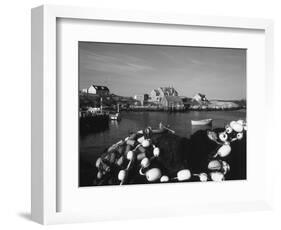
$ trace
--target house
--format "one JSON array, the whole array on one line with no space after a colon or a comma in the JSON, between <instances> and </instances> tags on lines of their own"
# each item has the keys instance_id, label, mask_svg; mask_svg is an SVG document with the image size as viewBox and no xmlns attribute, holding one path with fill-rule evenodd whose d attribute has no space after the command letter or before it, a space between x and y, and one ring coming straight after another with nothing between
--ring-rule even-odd
<instances>
[{"instance_id":1,"label":"house","mask_svg":"<svg viewBox=\"0 0 281 230\"><path fill-rule=\"evenodd\" d=\"M148 96L149 98L148 94L144 94L140 95L135 95L133 98L139 102L140 102L140 103L142 106L145 105L148 100Z\"/></svg>"},{"instance_id":2,"label":"house","mask_svg":"<svg viewBox=\"0 0 281 230\"><path fill-rule=\"evenodd\" d=\"M208 102L208 100L204 94L198 93L192 98L192 101L195 101L199 103L200 104L206 102Z\"/></svg>"},{"instance_id":3,"label":"house","mask_svg":"<svg viewBox=\"0 0 281 230\"><path fill-rule=\"evenodd\" d=\"M184 108L184 104L182 100L179 96L164 96L161 100L161 105L167 109L173 109L180 110Z\"/></svg>"},{"instance_id":4,"label":"house","mask_svg":"<svg viewBox=\"0 0 281 230\"><path fill-rule=\"evenodd\" d=\"M160 87L157 89L153 89L150 94L150 98L152 102L160 102L163 97L168 96L178 96L178 92L172 87Z\"/></svg>"},{"instance_id":5,"label":"house","mask_svg":"<svg viewBox=\"0 0 281 230\"><path fill-rule=\"evenodd\" d=\"M101 108L95 107L90 107L86 110L89 112L94 114L100 112L101 110Z\"/></svg>"},{"instance_id":6,"label":"house","mask_svg":"<svg viewBox=\"0 0 281 230\"><path fill-rule=\"evenodd\" d=\"M101 95L99 96L104 96L109 95L110 92L108 88L109 87L96 85L92 85L87 89L87 93L92 94Z\"/></svg>"},{"instance_id":7,"label":"house","mask_svg":"<svg viewBox=\"0 0 281 230\"><path fill-rule=\"evenodd\" d=\"M172 87L161 87L157 90L159 90L160 94L161 97L168 96L178 96L178 92Z\"/></svg>"},{"instance_id":8,"label":"house","mask_svg":"<svg viewBox=\"0 0 281 230\"><path fill-rule=\"evenodd\" d=\"M80 91L83 93L87 93L89 91L87 90L89 89L85 88Z\"/></svg>"},{"instance_id":9,"label":"house","mask_svg":"<svg viewBox=\"0 0 281 230\"><path fill-rule=\"evenodd\" d=\"M159 103L161 99L160 92L158 89L153 89L150 94L150 100L153 102L158 102Z\"/></svg>"}]
</instances>

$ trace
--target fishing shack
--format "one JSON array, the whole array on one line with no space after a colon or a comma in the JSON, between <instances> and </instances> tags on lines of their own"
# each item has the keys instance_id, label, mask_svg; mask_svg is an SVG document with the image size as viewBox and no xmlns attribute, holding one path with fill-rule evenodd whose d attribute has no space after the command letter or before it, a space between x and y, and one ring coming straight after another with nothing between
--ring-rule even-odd
<instances>
[{"instance_id":1,"label":"fishing shack","mask_svg":"<svg viewBox=\"0 0 281 230\"><path fill-rule=\"evenodd\" d=\"M182 99L178 96L164 96L161 100L161 105L163 106L165 110L180 111L184 110L184 105Z\"/></svg>"}]
</instances>

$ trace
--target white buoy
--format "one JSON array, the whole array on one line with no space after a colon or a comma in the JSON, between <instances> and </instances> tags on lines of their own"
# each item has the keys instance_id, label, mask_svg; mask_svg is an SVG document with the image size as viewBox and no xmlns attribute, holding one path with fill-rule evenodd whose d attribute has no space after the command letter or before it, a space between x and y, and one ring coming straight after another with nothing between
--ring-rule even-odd
<instances>
[{"instance_id":1,"label":"white buoy","mask_svg":"<svg viewBox=\"0 0 281 230\"><path fill-rule=\"evenodd\" d=\"M199 176L200 181L202 182L206 182L208 179L208 177L206 173L200 173Z\"/></svg>"},{"instance_id":2,"label":"white buoy","mask_svg":"<svg viewBox=\"0 0 281 230\"><path fill-rule=\"evenodd\" d=\"M142 158L141 165L143 168L147 168L150 164L150 162L148 158L144 158L143 160Z\"/></svg>"},{"instance_id":3,"label":"white buoy","mask_svg":"<svg viewBox=\"0 0 281 230\"><path fill-rule=\"evenodd\" d=\"M126 171L124 170L120 170L118 174L118 180L123 181L126 175Z\"/></svg>"},{"instance_id":4,"label":"white buoy","mask_svg":"<svg viewBox=\"0 0 281 230\"><path fill-rule=\"evenodd\" d=\"M137 156L137 160L139 161L143 160L146 156L146 154L144 153L139 153Z\"/></svg>"},{"instance_id":5,"label":"white buoy","mask_svg":"<svg viewBox=\"0 0 281 230\"><path fill-rule=\"evenodd\" d=\"M98 169L101 163L101 158L99 158L96 160L96 164L95 164Z\"/></svg>"},{"instance_id":6,"label":"white buoy","mask_svg":"<svg viewBox=\"0 0 281 230\"><path fill-rule=\"evenodd\" d=\"M223 132L219 134L219 138L222 142L226 142L226 141L228 138L228 136L226 132Z\"/></svg>"},{"instance_id":7,"label":"white buoy","mask_svg":"<svg viewBox=\"0 0 281 230\"><path fill-rule=\"evenodd\" d=\"M237 122L235 121L231 121L229 124L230 128L231 127Z\"/></svg>"},{"instance_id":8,"label":"white buoy","mask_svg":"<svg viewBox=\"0 0 281 230\"><path fill-rule=\"evenodd\" d=\"M145 168L140 168L139 170L139 174L143 176L145 176L145 172L143 172L143 169Z\"/></svg>"},{"instance_id":9,"label":"white buoy","mask_svg":"<svg viewBox=\"0 0 281 230\"><path fill-rule=\"evenodd\" d=\"M237 133L237 139L239 140L243 139L243 133L241 132L242 133Z\"/></svg>"},{"instance_id":10,"label":"white buoy","mask_svg":"<svg viewBox=\"0 0 281 230\"><path fill-rule=\"evenodd\" d=\"M139 134L143 134L143 130L140 130L136 132Z\"/></svg>"},{"instance_id":11,"label":"white buoy","mask_svg":"<svg viewBox=\"0 0 281 230\"><path fill-rule=\"evenodd\" d=\"M217 142L217 134L215 132L211 131L207 131L207 135L210 140Z\"/></svg>"},{"instance_id":12,"label":"white buoy","mask_svg":"<svg viewBox=\"0 0 281 230\"><path fill-rule=\"evenodd\" d=\"M134 155L133 151L128 151L127 155L127 159L130 160L132 160Z\"/></svg>"},{"instance_id":13,"label":"white buoy","mask_svg":"<svg viewBox=\"0 0 281 230\"><path fill-rule=\"evenodd\" d=\"M164 183L162 182L168 182L169 181L169 177L165 175L164 175L160 178L160 182Z\"/></svg>"},{"instance_id":14,"label":"white buoy","mask_svg":"<svg viewBox=\"0 0 281 230\"><path fill-rule=\"evenodd\" d=\"M115 144L119 146L124 144L124 140L121 140Z\"/></svg>"},{"instance_id":15,"label":"white buoy","mask_svg":"<svg viewBox=\"0 0 281 230\"><path fill-rule=\"evenodd\" d=\"M212 172L211 174L210 172L211 179L216 182L219 182L224 180L224 174L220 172Z\"/></svg>"},{"instance_id":16,"label":"white buoy","mask_svg":"<svg viewBox=\"0 0 281 230\"><path fill-rule=\"evenodd\" d=\"M222 160L222 165L223 173L226 174L229 170L230 172L230 166L227 162L223 161Z\"/></svg>"},{"instance_id":17,"label":"white buoy","mask_svg":"<svg viewBox=\"0 0 281 230\"><path fill-rule=\"evenodd\" d=\"M177 177L178 181L182 181L187 180L191 178L191 174L190 170L186 169L182 169L184 170L180 170L177 174Z\"/></svg>"},{"instance_id":18,"label":"white buoy","mask_svg":"<svg viewBox=\"0 0 281 230\"><path fill-rule=\"evenodd\" d=\"M102 177L102 173L99 171L97 174L97 179L101 179Z\"/></svg>"},{"instance_id":19,"label":"white buoy","mask_svg":"<svg viewBox=\"0 0 281 230\"><path fill-rule=\"evenodd\" d=\"M117 165L121 166L122 165L124 161L124 157L122 155L117 161Z\"/></svg>"},{"instance_id":20,"label":"white buoy","mask_svg":"<svg viewBox=\"0 0 281 230\"><path fill-rule=\"evenodd\" d=\"M129 139L126 141L127 145L129 145L133 147L135 146L136 141L131 139Z\"/></svg>"},{"instance_id":21,"label":"white buoy","mask_svg":"<svg viewBox=\"0 0 281 230\"><path fill-rule=\"evenodd\" d=\"M137 139L138 143L142 143L145 139L145 137L143 136Z\"/></svg>"},{"instance_id":22,"label":"white buoy","mask_svg":"<svg viewBox=\"0 0 281 230\"><path fill-rule=\"evenodd\" d=\"M226 130L226 133L230 134L233 130L230 126L227 126L225 130Z\"/></svg>"},{"instance_id":23,"label":"white buoy","mask_svg":"<svg viewBox=\"0 0 281 230\"><path fill-rule=\"evenodd\" d=\"M236 132L238 132L238 133L243 131L243 125L240 124L240 123L233 121L230 123L230 127Z\"/></svg>"},{"instance_id":24,"label":"white buoy","mask_svg":"<svg viewBox=\"0 0 281 230\"><path fill-rule=\"evenodd\" d=\"M231 150L231 146L228 144L223 144L218 150L216 155L220 156L221 157L225 157L230 154Z\"/></svg>"},{"instance_id":25,"label":"white buoy","mask_svg":"<svg viewBox=\"0 0 281 230\"><path fill-rule=\"evenodd\" d=\"M153 154L156 158L157 157L160 155L160 149L157 147L156 146L153 150Z\"/></svg>"},{"instance_id":26,"label":"white buoy","mask_svg":"<svg viewBox=\"0 0 281 230\"><path fill-rule=\"evenodd\" d=\"M145 173L147 179L149 182L153 182L159 179L160 179L160 178L162 174L161 175L161 170L158 168L153 168L149 170Z\"/></svg>"},{"instance_id":27,"label":"white buoy","mask_svg":"<svg viewBox=\"0 0 281 230\"><path fill-rule=\"evenodd\" d=\"M208 167L209 170L220 170L222 166L220 162L221 161L215 160L213 160L209 162Z\"/></svg>"},{"instance_id":28,"label":"white buoy","mask_svg":"<svg viewBox=\"0 0 281 230\"><path fill-rule=\"evenodd\" d=\"M243 126L245 122L243 121L245 120L237 120L237 123Z\"/></svg>"},{"instance_id":29,"label":"white buoy","mask_svg":"<svg viewBox=\"0 0 281 230\"><path fill-rule=\"evenodd\" d=\"M149 147L150 145L151 144L149 139L146 139L142 141L142 146L145 147Z\"/></svg>"}]
</instances>

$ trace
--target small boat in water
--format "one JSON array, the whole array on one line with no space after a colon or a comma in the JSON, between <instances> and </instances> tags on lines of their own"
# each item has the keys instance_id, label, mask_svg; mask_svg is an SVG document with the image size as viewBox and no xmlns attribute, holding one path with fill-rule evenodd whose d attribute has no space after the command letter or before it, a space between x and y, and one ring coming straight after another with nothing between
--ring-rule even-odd
<instances>
[{"instance_id":1,"label":"small boat in water","mask_svg":"<svg viewBox=\"0 0 281 230\"><path fill-rule=\"evenodd\" d=\"M191 120L191 124L194 125L211 125L212 123L212 119L204 119L202 120Z\"/></svg>"},{"instance_id":2,"label":"small boat in water","mask_svg":"<svg viewBox=\"0 0 281 230\"><path fill-rule=\"evenodd\" d=\"M117 120L117 121L121 120L121 118L120 113L116 112L118 113L110 114L109 115L109 119L112 120Z\"/></svg>"},{"instance_id":3,"label":"small boat in water","mask_svg":"<svg viewBox=\"0 0 281 230\"><path fill-rule=\"evenodd\" d=\"M121 119L120 111L119 106L119 104L117 104L117 112L115 113L109 113L109 119L111 120L120 121Z\"/></svg>"}]
</instances>

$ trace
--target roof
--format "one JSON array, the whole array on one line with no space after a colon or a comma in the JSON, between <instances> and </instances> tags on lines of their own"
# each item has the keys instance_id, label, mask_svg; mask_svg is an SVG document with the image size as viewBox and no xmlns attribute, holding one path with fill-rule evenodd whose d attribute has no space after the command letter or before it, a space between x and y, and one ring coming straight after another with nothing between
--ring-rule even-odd
<instances>
[{"instance_id":1,"label":"roof","mask_svg":"<svg viewBox=\"0 0 281 230\"><path fill-rule=\"evenodd\" d=\"M97 90L105 90L109 91L108 87L104 86L96 85L91 85Z\"/></svg>"},{"instance_id":2,"label":"roof","mask_svg":"<svg viewBox=\"0 0 281 230\"><path fill-rule=\"evenodd\" d=\"M171 95L172 95L178 92L172 87L161 87L159 88L163 91L164 95L168 95L166 96Z\"/></svg>"},{"instance_id":3,"label":"roof","mask_svg":"<svg viewBox=\"0 0 281 230\"><path fill-rule=\"evenodd\" d=\"M154 91L156 95L157 96L161 95L160 94L159 90L155 89L153 89L152 92Z\"/></svg>"},{"instance_id":4,"label":"roof","mask_svg":"<svg viewBox=\"0 0 281 230\"><path fill-rule=\"evenodd\" d=\"M206 95L199 93L198 93L193 97L198 96L200 96L202 98L206 97Z\"/></svg>"}]
</instances>

